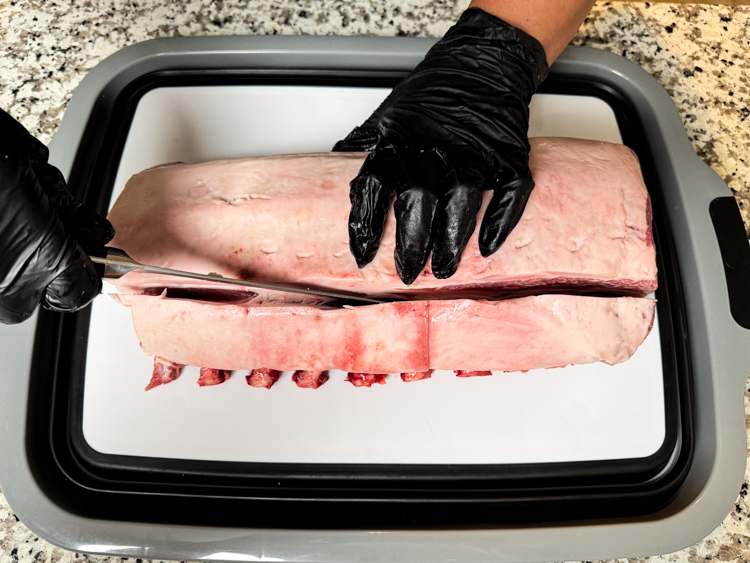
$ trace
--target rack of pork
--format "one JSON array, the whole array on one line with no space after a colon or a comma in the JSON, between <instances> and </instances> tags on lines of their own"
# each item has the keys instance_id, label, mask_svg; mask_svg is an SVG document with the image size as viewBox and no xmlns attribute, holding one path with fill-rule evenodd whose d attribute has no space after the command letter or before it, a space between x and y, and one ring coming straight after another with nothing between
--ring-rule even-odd
<instances>
[{"instance_id":1,"label":"rack of pork","mask_svg":"<svg viewBox=\"0 0 750 563\"><path fill-rule=\"evenodd\" d=\"M119 302L131 308L135 330L144 351L156 359L148 389L175 379L184 365L201 366L200 385L223 383L233 370L246 370L250 386L270 388L285 370L294 372L291 379L300 387L316 388L328 381L328 369L348 372L346 379L357 387L386 383L386 374L399 374L404 381L428 379L433 370L452 370L461 377L597 362L616 364L629 359L648 334L654 322L655 301L645 297L657 289L657 275L649 198L635 153L620 144L562 138L531 138L530 166L536 184L522 218L501 248L489 258L480 256L476 232L464 252L457 272L449 279L435 279L428 266L414 284L405 287L396 274L393 259L395 220L392 211L387 217L381 246L373 262L359 270L348 248L349 181L355 177L366 155L350 153L305 154L192 164L172 164L146 170L130 179L108 216L118 233L111 244L142 263L231 277L405 299L397 302L351 307L305 297L244 290L134 271L117 280ZM478 218L479 224L492 192L486 192Z\"/></svg>"}]
</instances>

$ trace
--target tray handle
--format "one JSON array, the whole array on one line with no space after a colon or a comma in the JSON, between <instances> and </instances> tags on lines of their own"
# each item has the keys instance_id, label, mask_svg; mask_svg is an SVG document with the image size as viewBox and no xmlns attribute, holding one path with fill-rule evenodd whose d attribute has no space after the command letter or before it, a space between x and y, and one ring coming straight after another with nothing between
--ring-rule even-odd
<instances>
[{"instance_id":1,"label":"tray handle","mask_svg":"<svg viewBox=\"0 0 750 563\"><path fill-rule=\"evenodd\" d=\"M709 211L713 224L719 246L725 273L731 313L735 321L744 328L750 329L750 246L739 209L733 196L726 196L713 199L709 206Z\"/></svg>"}]
</instances>

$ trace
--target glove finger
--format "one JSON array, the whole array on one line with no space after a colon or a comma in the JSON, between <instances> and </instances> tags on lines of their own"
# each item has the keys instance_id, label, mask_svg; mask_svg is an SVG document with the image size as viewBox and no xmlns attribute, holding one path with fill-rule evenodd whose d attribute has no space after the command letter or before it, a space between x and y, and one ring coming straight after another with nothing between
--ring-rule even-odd
<instances>
[{"instance_id":1,"label":"glove finger","mask_svg":"<svg viewBox=\"0 0 750 563\"><path fill-rule=\"evenodd\" d=\"M84 204L77 204L73 210L72 214L66 215L62 217L68 231L88 254L92 254L111 241L115 234L115 230L109 221Z\"/></svg>"},{"instance_id":2,"label":"glove finger","mask_svg":"<svg viewBox=\"0 0 750 563\"><path fill-rule=\"evenodd\" d=\"M97 251L114 237L115 231L110 222L104 217L100 215L86 205L77 203L68 189L62 174L57 168L47 163L35 167L34 171L41 186L50 199L58 216L63 222L67 230L86 251L90 254Z\"/></svg>"},{"instance_id":3,"label":"glove finger","mask_svg":"<svg viewBox=\"0 0 750 563\"><path fill-rule=\"evenodd\" d=\"M432 223L439 201L438 197L425 187L415 187L401 192L397 198L394 207L397 222L396 235L396 242L394 255L396 270L401 280L407 285L411 285L424 269L430 253L431 231Z\"/></svg>"},{"instance_id":4,"label":"glove finger","mask_svg":"<svg viewBox=\"0 0 750 563\"><path fill-rule=\"evenodd\" d=\"M447 169L445 157L438 149L424 150L413 150L401 148L401 159L406 165L408 181L397 188L398 195L393 207L396 219L396 240L394 256L397 274L406 285L412 284L424 269L430 254L432 239L432 226L440 200L440 191Z\"/></svg>"},{"instance_id":5,"label":"glove finger","mask_svg":"<svg viewBox=\"0 0 750 563\"><path fill-rule=\"evenodd\" d=\"M348 223L350 250L357 262L358 267L362 268L375 258L383 232L385 219L390 206L391 198L397 186L406 180L401 162L394 149L389 147L375 150L366 159L356 178L350 182L350 197L351 207Z\"/></svg>"},{"instance_id":6,"label":"glove finger","mask_svg":"<svg viewBox=\"0 0 750 563\"><path fill-rule=\"evenodd\" d=\"M74 312L86 306L101 292L102 284L101 279L95 269L93 264L80 246L74 241L70 239L69 246L66 250L68 266L46 287L43 305L50 310L61 312Z\"/></svg>"},{"instance_id":7,"label":"glove finger","mask_svg":"<svg viewBox=\"0 0 750 563\"><path fill-rule=\"evenodd\" d=\"M451 277L456 271L463 252L476 227L476 218L482 202L482 194L481 190L484 180L481 174L475 169L466 169L452 172L447 179L445 192L435 218L433 226L432 271L435 277L442 279Z\"/></svg>"},{"instance_id":8,"label":"glove finger","mask_svg":"<svg viewBox=\"0 0 750 563\"><path fill-rule=\"evenodd\" d=\"M486 257L494 253L505 241L510 233L520 220L526 206L530 194L534 187L534 183L531 177L523 177L500 188L495 188L493 196L485 212L479 235L479 247L481 255Z\"/></svg>"},{"instance_id":9,"label":"glove finger","mask_svg":"<svg viewBox=\"0 0 750 563\"><path fill-rule=\"evenodd\" d=\"M378 138L378 132L376 128L371 128L364 125L354 129L346 138L337 142L333 147L332 152L368 152L374 150L377 144Z\"/></svg>"},{"instance_id":10,"label":"glove finger","mask_svg":"<svg viewBox=\"0 0 750 563\"><path fill-rule=\"evenodd\" d=\"M46 146L28 132L23 125L22 125L5 112L0 109L0 157L7 161L12 160L33 166L39 163L47 161L49 152Z\"/></svg>"},{"instance_id":11,"label":"glove finger","mask_svg":"<svg viewBox=\"0 0 750 563\"><path fill-rule=\"evenodd\" d=\"M374 150L377 146L380 135L379 127L383 113L392 105L397 98L398 85L362 125L354 128L345 139L337 142L333 147L332 152L369 152Z\"/></svg>"},{"instance_id":12,"label":"glove finger","mask_svg":"<svg viewBox=\"0 0 750 563\"><path fill-rule=\"evenodd\" d=\"M13 287L3 291L3 299L0 300L0 323L7 324L16 324L24 321L32 315L39 303L42 295L42 290L36 288L32 286L23 288Z\"/></svg>"}]
</instances>

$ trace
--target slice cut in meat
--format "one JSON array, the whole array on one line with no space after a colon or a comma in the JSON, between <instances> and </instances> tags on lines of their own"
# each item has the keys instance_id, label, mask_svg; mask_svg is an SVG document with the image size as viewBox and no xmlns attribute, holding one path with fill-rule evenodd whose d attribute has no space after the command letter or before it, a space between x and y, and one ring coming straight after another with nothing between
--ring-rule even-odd
<instances>
[{"instance_id":1,"label":"slice cut in meat","mask_svg":"<svg viewBox=\"0 0 750 563\"><path fill-rule=\"evenodd\" d=\"M502 247L489 258L479 255L477 230L471 238L454 277L437 280L428 269L408 288L397 277L394 264L395 220L392 209L387 217L383 238L375 259L360 271L348 249L349 182L357 173L366 155L349 153L296 155L164 166L145 171L131 178L108 216L117 232L111 244L143 263L204 273L215 272L224 276L378 294L406 295L415 298L490 297L559 292L574 293L606 292L611 294L645 296L656 288L657 280L649 198L635 154L623 145L575 139L531 138L530 167L536 184L523 216ZM138 293L155 288L195 287L199 283L135 272L128 273L117 282L123 292ZM493 192L486 190L478 224Z\"/></svg>"},{"instance_id":2,"label":"slice cut in meat","mask_svg":"<svg viewBox=\"0 0 750 563\"><path fill-rule=\"evenodd\" d=\"M223 383L232 375L230 370L208 368L204 368L200 368L200 376L197 382L199 386L211 386Z\"/></svg>"},{"instance_id":3,"label":"slice cut in meat","mask_svg":"<svg viewBox=\"0 0 750 563\"><path fill-rule=\"evenodd\" d=\"M281 371L267 368L260 368L256 369L253 369L249 374L245 376L248 384L252 387L263 388L270 389L279 379L281 375Z\"/></svg>"},{"instance_id":4,"label":"slice cut in meat","mask_svg":"<svg viewBox=\"0 0 750 563\"><path fill-rule=\"evenodd\" d=\"M153 389L153 388L173 381L180 375L180 371L186 364L178 364L155 355L152 377L149 383L145 389L147 391Z\"/></svg>"},{"instance_id":5,"label":"slice cut in meat","mask_svg":"<svg viewBox=\"0 0 750 563\"><path fill-rule=\"evenodd\" d=\"M235 304L224 305L143 295L121 295L114 297L131 308L135 329L145 352L189 365L222 365L226 369L254 369L269 365L288 370L302 370L295 373L297 383L329 369L368 374L422 372L432 369L475 371L499 370L513 371L598 362L613 364L627 360L648 335L654 320L655 300L627 297L613 298L561 295L545 295L498 301L455 300L404 302L327 310L298 306L257 307Z\"/></svg>"},{"instance_id":6,"label":"slice cut in meat","mask_svg":"<svg viewBox=\"0 0 750 563\"><path fill-rule=\"evenodd\" d=\"M386 378L387 374L357 373L351 372L347 374L346 380L356 387L370 387L374 384L386 385Z\"/></svg>"},{"instance_id":7,"label":"slice cut in meat","mask_svg":"<svg viewBox=\"0 0 750 563\"><path fill-rule=\"evenodd\" d=\"M317 389L328 381L329 376L326 371L304 370L298 370L293 373L292 379L299 388L308 388Z\"/></svg>"},{"instance_id":8,"label":"slice cut in meat","mask_svg":"<svg viewBox=\"0 0 750 563\"><path fill-rule=\"evenodd\" d=\"M400 374L401 379L405 382L410 382L423 380L431 378L431 375L434 370L425 370L427 371L415 372L408 372Z\"/></svg>"}]
</instances>

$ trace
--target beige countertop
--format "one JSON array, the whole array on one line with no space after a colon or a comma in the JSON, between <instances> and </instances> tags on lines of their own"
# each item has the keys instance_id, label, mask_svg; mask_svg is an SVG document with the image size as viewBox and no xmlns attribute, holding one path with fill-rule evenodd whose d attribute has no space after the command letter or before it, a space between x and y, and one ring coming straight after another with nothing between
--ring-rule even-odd
<instances>
[{"instance_id":1,"label":"beige countertop","mask_svg":"<svg viewBox=\"0 0 750 563\"><path fill-rule=\"evenodd\" d=\"M251 0L185 0L177 3L166 0L8 0L0 3L0 104L46 144L53 137L73 90L90 69L106 57L125 46L156 37L212 35L277 34L394 35L441 36L466 6L466 0L454 3L441 0ZM573 42L611 51L639 64L662 84L675 102L696 153L723 178L735 194L750 233L750 61L750 8L683 4L600 3L595 6ZM695 563L706 561L746 561L750 559L750 532L747 497L748 473L734 508L706 540L676 553L646 559ZM87 556L62 550L36 537L15 517L0 491L0 563L107 561L115 558ZM745 394L746 419L750 421L750 389Z\"/></svg>"}]
</instances>

